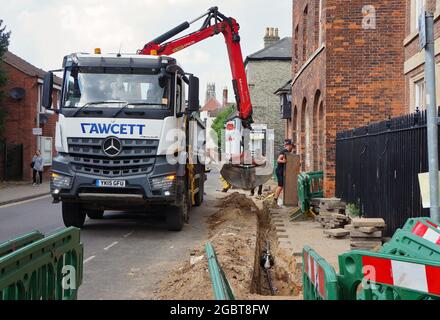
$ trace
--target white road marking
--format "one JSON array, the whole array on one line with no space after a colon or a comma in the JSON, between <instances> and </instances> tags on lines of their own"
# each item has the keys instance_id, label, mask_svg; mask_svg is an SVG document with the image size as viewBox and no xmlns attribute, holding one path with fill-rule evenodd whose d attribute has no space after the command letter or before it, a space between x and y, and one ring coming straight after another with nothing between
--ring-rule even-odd
<instances>
[{"instance_id":1,"label":"white road marking","mask_svg":"<svg viewBox=\"0 0 440 320\"><path fill-rule=\"evenodd\" d=\"M117 241L113 243L112 244L105 248L103 249L106 251L107 251L118 244L120 242Z\"/></svg>"},{"instance_id":2,"label":"white road marking","mask_svg":"<svg viewBox=\"0 0 440 320\"><path fill-rule=\"evenodd\" d=\"M92 256L88 258L89 259L84 260L83 264L85 264L91 261L96 258L96 256Z\"/></svg>"},{"instance_id":3,"label":"white road marking","mask_svg":"<svg viewBox=\"0 0 440 320\"><path fill-rule=\"evenodd\" d=\"M131 232L123 236L123 238L127 238L134 234L134 231Z\"/></svg>"},{"instance_id":4,"label":"white road marking","mask_svg":"<svg viewBox=\"0 0 440 320\"><path fill-rule=\"evenodd\" d=\"M19 202L9 204L1 206L0 205L0 209L11 207L18 206L24 204L41 200L52 197L50 196L52 195L47 195L36 198Z\"/></svg>"}]
</instances>

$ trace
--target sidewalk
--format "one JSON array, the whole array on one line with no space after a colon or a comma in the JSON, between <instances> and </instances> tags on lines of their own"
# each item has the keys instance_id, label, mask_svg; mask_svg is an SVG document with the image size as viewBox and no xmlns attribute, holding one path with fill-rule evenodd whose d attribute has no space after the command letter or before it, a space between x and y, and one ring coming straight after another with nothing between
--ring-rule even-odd
<instances>
[{"instance_id":1,"label":"sidewalk","mask_svg":"<svg viewBox=\"0 0 440 320\"><path fill-rule=\"evenodd\" d=\"M350 239L331 239L326 236L322 227L312 219L304 217L293 222L290 221L290 214L293 209L285 208L279 209L271 209L271 214L272 223L276 228L279 246L291 252L296 259L298 266L302 264L302 252L305 245L310 246L320 255L325 258L338 272L339 268L338 255L351 251L350 244Z\"/></svg>"},{"instance_id":2,"label":"sidewalk","mask_svg":"<svg viewBox=\"0 0 440 320\"><path fill-rule=\"evenodd\" d=\"M47 182L38 187L34 187L31 183L23 184L19 183L15 184L10 183L0 184L0 206L36 198L50 194L50 189L49 182Z\"/></svg>"}]
</instances>

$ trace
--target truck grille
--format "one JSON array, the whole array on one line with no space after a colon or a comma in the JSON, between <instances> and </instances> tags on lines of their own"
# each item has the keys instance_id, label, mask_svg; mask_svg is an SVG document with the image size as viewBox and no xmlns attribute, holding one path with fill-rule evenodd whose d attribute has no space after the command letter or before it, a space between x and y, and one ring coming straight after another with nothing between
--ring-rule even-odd
<instances>
[{"instance_id":1,"label":"truck grille","mask_svg":"<svg viewBox=\"0 0 440 320\"><path fill-rule=\"evenodd\" d=\"M117 157L111 158L106 155L103 150L102 145L105 139L69 138L68 141L69 155L71 159L72 166L74 171L80 173L90 174L107 177L113 177L128 176L142 174L148 174L153 172L159 141L155 140L125 139L121 139L122 145L122 151Z\"/></svg>"}]
</instances>

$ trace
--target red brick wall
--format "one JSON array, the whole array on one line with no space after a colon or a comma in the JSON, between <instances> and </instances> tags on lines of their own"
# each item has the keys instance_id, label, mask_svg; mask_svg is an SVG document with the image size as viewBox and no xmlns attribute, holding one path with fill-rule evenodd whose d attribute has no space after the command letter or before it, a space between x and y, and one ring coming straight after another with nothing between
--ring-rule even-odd
<instances>
[{"instance_id":1,"label":"red brick wall","mask_svg":"<svg viewBox=\"0 0 440 320\"><path fill-rule=\"evenodd\" d=\"M405 8L400 0L351 1L349 6L345 0L327 0L327 69L326 120L327 124L326 139L327 152L326 171L326 190L333 194L335 175L335 140L337 132L355 128L372 122L384 120L389 116L396 116L404 113L404 79L403 75L404 53L402 49L402 42L405 37ZM362 28L363 17L362 9L365 4L374 6L376 11L376 30Z\"/></svg>"},{"instance_id":2,"label":"red brick wall","mask_svg":"<svg viewBox=\"0 0 440 320\"><path fill-rule=\"evenodd\" d=\"M306 112L308 112L310 117L315 118L313 110L315 104L314 102L316 93L321 91L321 98L325 100L326 63L325 60L325 50L323 50L294 82L292 88L292 112L295 113L295 106L297 109L298 115L296 123L292 123L293 127L293 135L298 135L297 142L297 152L299 153L303 170L314 170L314 168L306 168L305 163L305 136L306 134L304 124L305 117L302 113L302 108L304 97L307 102ZM314 128L316 124L313 122L312 129ZM312 140L315 139L312 132ZM316 159L312 159L313 163ZM292 119L294 118L292 114Z\"/></svg>"},{"instance_id":3,"label":"red brick wall","mask_svg":"<svg viewBox=\"0 0 440 320\"><path fill-rule=\"evenodd\" d=\"M37 148L37 139L33 134L32 129L36 127L37 108L38 100L38 79L27 75L5 63L2 63L2 66L8 75L8 81L6 85L2 90L4 91L6 96L3 104L6 108L7 114L5 120L5 138L7 143L12 144L23 144L23 179L27 181L32 179L32 171L30 167L31 160L35 153ZM57 120L57 116L55 115L50 118L49 122L42 127L44 136L55 137L55 124ZM9 91L16 87L22 87L27 91L24 99L19 102L9 97ZM45 169L45 179L49 177L49 168Z\"/></svg>"},{"instance_id":4,"label":"red brick wall","mask_svg":"<svg viewBox=\"0 0 440 320\"><path fill-rule=\"evenodd\" d=\"M355 128L376 121L383 120L389 116L396 116L404 113L405 95L405 80L403 75L404 53L402 46L406 31L405 8L400 0L372 0L368 1L324 0L324 12L326 24L325 37L326 48L319 54L297 79L292 88L293 108L296 104L301 112L301 102L305 97L308 102L307 112L313 117L312 134L312 165L309 169L303 165L304 170L314 169L322 163L325 169L325 184L326 196L333 196L335 189L335 141L337 132ZM299 21L305 5L309 4L309 24L316 27L307 29L314 35L319 34L317 19L319 10L311 9L319 5L319 0L294 0L293 5L293 30ZM364 17L362 11L364 5L373 5L376 10L376 29L363 29L362 24ZM317 90L321 90L321 97L324 107L324 124L319 125L321 116L316 109L315 97ZM305 158L304 138L301 138L299 149L303 163ZM324 130L325 139L323 148L319 148L320 130ZM310 48L310 55L319 46L315 40ZM304 62L300 61L293 71L299 70ZM299 131L304 135L304 131L300 126ZM300 124L302 116L298 115L298 119ZM300 52L302 47L301 42L298 47ZM302 27L300 26L300 42ZM313 35L311 39L319 39Z\"/></svg>"}]
</instances>

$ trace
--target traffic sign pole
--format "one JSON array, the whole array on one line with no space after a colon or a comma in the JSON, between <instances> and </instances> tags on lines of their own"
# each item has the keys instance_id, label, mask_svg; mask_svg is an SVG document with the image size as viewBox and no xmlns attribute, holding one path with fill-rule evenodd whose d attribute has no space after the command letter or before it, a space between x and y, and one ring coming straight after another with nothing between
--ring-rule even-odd
<instances>
[{"instance_id":1,"label":"traffic sign pole","mask_svg":"<svg viewBox=\"0 0 440 320\"><path fill-rule=\"evenodd\" d=\"M422 36L426 38L425 49L425 70L426 92L427 124L427 133L429 166L430 188L430 214L432 219L438 223L440 223L439 209L439 175L438 152L438 115L436 99L435 59L434 42L434 14L426 12L425 15L425 24L421 23L420 26L420 32Z\"/></svg>"}]
</instances>

